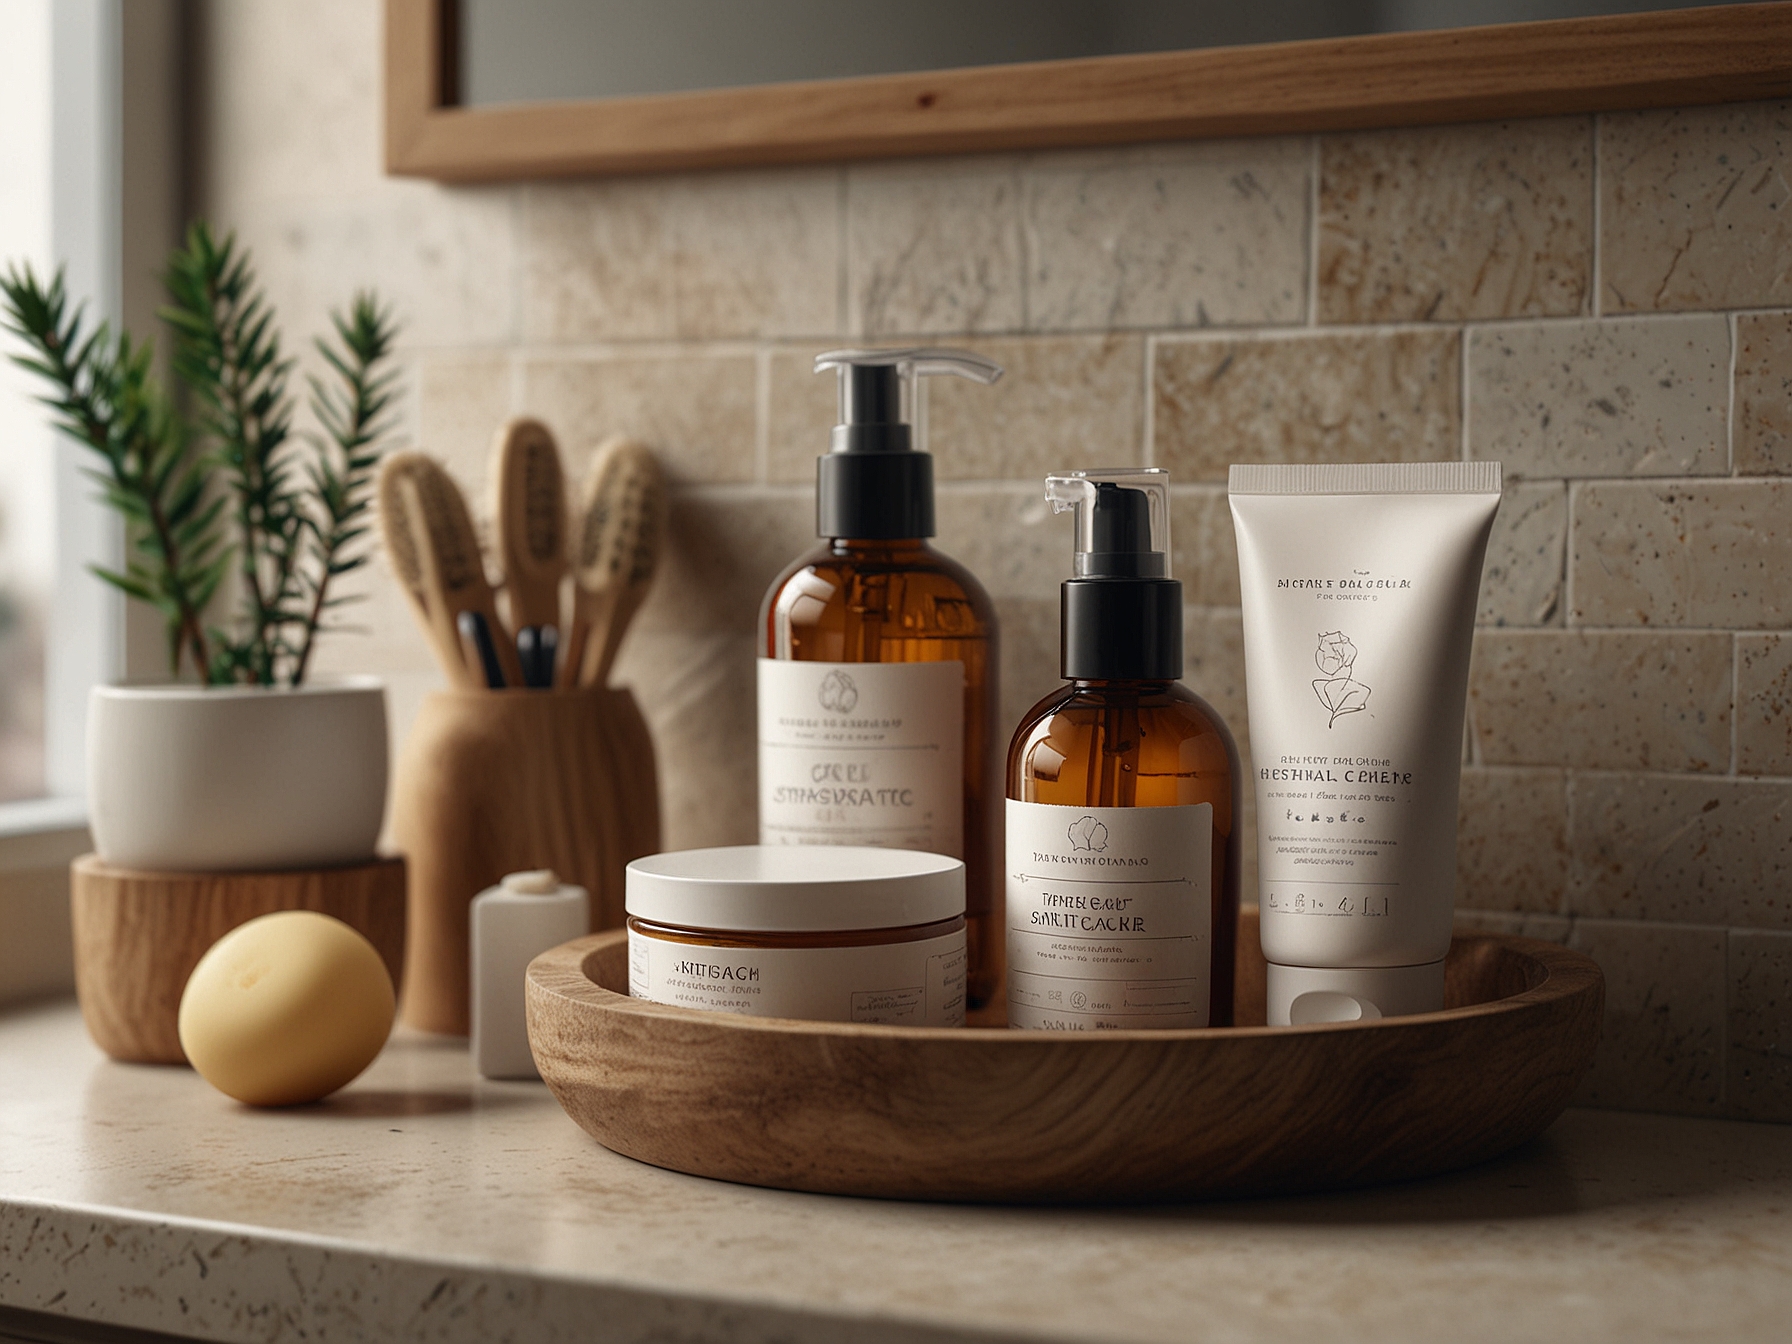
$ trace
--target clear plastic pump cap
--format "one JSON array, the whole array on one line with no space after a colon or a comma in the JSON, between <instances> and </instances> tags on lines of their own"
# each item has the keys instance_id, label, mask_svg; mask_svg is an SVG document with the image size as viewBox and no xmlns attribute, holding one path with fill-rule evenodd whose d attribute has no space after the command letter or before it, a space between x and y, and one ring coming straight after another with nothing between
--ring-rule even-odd
<instances>
[{"instance_id":1,"label":"clear plastic pump cap","mask_svg":"<svg viewBox=\"0 0 1792 1344\"><path fill-rule=\"evenodd\" d=\"M1046 497L1056 512L1074 510L1074 575L1079 578L1170 578L1169 472L1159 468L1116 468L1053 474L1046 479Z\"/></svg>"},{"instance_id":2,"label":"clear plastic pump cap","mask_svg":"<svg viewBox=\"0 0 1792 1344\"><path fill-rule=\"evenodd\" d=\"M831 368L839 371L839 421L841 425L903 423L913 422L917 378L950 374L989 386L1000 379L1004 371L999 364L974 352L945 348L861 349L832 350L816 356L814 369L818 374ZM857 370L892 370L900 400L890 404L891 376L864 375Z\"/></svg>"}]
</instances>

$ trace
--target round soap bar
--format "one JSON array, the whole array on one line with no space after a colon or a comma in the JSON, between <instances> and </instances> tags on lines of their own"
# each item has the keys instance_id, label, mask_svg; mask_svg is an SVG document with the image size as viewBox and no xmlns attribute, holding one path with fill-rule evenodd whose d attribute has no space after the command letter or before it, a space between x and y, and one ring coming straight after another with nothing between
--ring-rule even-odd
<instances>
[{"instance_id":1,"label":"round soap bar","mask_svg":"<svg viewBox=\"0 0 1792 1344\"><path fill-rule=\"evenodd\" d=\"M396 1002L392 981L378 953L364 936L340 920L313 911L281 911L252 919L219 939L201 958L183 990L178 1019L179 1038L190 1063L212 1085L237 1100L257 1106L282 1106L317 1100L349 1082L371 1063L389 1036Z\"/></svg>"}]
</instances>

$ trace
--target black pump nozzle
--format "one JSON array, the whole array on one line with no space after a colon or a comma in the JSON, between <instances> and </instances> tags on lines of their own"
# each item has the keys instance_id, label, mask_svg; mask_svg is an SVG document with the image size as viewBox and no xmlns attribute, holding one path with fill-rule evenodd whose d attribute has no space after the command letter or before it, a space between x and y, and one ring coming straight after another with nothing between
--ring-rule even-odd
<instances>
[{"instance_id":1,"label":"black pump nozzle","mask_svg":"<svg viewBox=\"0 0 1792 1344\"><path fill-rule=\"evenodd\" d=\"M1173 680L1181 676L1181 585L1169 577L1168 473L1159 469L1143 468L1114 471L1068 473L1047 478L1046 495L1056 511L1075 510L1074 577L1062 587L1062 671L1066 678L1094 680Z\"/></svg>"},{"instance_id":2,"label":"black pump nozzle","mask_svg":"<svg viewBox=\"0 0 1792 1344\"><path fill-rule=\"evenodd\" d=\"M932 457L914 449L910 422L918 377L947 373L989 385L1002 376L1001 366L977 354L947 349L904 349L900 350L838 350L817 356L816 372L831 368L839 372L839 423L833 428L831 450L818 462L817 529L821 537L881 540L924 538L934 535Z\"/></svg>"},{"instance_id":3,"label":"black pump nozzle","mask_svg":"<svg viewBox=\"0 0 1792 1344\"><path fill-rule=\"evenodd\" d=\"M1125 487L1110 481L1097 481L1090 511L1090 550L1077 553L1078 577L1167 578L1166 556L1153 550L1149 499L1144 491Z\"/></svg>"}]
</instances>

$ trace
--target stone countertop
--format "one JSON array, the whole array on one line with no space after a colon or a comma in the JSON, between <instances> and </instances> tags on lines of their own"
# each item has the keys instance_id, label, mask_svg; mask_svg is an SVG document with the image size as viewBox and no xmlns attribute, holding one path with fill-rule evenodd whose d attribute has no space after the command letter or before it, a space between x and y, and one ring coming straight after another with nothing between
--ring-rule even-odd
<instances>
[{"instance_id":1,"label":"stone countertop","mask_svg":"<svg viewBox=\"0 0 1792 1344\"><path fill-rule=\"evenodd\" d=\"M1575 1110L1519 1154L1458 1175L1346 1195L1149 1209L1029 1209L906 1204L752 1189L665 1172L607 1152L566 1118L542 1085L478 1079L460 1042L400 1033L364 1077L320 1105L260 1113L227 1100L185 1069L113 1064L92 1047L69 1001L0 1012L0 1306L215 1340L429 1340L928 1341L964 1338L1221 1341L1474 1341L1534 1337L1624 1341L1692 1337L1783 1341L1792 1312L1792 1127Z\"/></svg>"}]
</instances>

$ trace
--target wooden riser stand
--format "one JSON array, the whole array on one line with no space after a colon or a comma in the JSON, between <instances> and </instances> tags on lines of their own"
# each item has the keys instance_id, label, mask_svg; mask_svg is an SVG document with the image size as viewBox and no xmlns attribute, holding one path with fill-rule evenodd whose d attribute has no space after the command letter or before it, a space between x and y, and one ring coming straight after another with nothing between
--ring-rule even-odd
<instances>
[{"instance_id":1,"label":"wooden riser stand","mask_svg":"<svg viewBox=\"0 0 1792 1344\"><path fill-rule=\"evenodd\" d=\"M86 1026L97 1044L112 1058L126 1062L185 1063L177 1028L179 1002L189 976L202 955L224 934L259 915L294 909L313 910L341 919L370 939L398 988L404 959L406 864L396 857L353 866L291 871L194 873L135 870L110 865L90 854L71 864L71 895L77 993Z\"/></svg>"}]
</instances>

